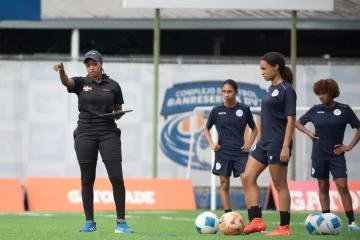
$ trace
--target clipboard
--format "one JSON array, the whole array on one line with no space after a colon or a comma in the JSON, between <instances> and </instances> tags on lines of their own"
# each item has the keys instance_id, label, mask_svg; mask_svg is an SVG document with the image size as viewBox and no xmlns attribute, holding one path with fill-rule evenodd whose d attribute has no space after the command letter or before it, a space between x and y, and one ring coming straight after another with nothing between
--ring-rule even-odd
<instances>
[{"instance_id":1,"label":"clipboard","mask_svg":"<svg viewBox=\"0 0 360 240\"><path fill-rule=\"evenodd\" d=\"M114 116L119 115L123 115L129 112L131 112L134 110L120 110L122 111L117 111L115 112L102 114L98 115L99 117Z\"/></svg>"}]
</instances>

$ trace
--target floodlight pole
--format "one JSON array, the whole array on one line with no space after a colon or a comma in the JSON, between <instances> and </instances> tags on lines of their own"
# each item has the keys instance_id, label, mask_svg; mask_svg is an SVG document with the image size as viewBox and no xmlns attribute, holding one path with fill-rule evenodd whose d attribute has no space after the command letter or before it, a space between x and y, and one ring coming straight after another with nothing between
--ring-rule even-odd
<instances>
[{"instance_id":1,"label":"floodlight pole","mask_svg":"<svg viewBox=\"0 0 360 240\"><path fill-rule=\"evenodd\" d=\"M74 29L72 30L71 39L71 60L74 61L78 61L79 57L80 47L80 36L79 29Z\"/></svg>"},{"instance_id":2,"label":"floodlight pole","mask_svg":"<svg viewBox=\"0 0 360 240\"><path fill-rule=\"evenodd\" d=\"M159 68L160 46L160 9L155 9L154 28L153 51L154 78L153 91L153 147L153 153L152 176L153 178L157 178L158 152L158 106L159 84Z\"/></svg>"},{"instance_id":3,"label":"floodlight pole","mask_svg":"<svg viewBox=\"0 0 360 240\"><path fill-rule=\"evenodd\" d=\"M293 74L293 87L296 92L296 71L297 51L297 11L292 11L292 15L291 34L291 67ZM292 154L292 158L290 166L291 166L290 177L291 180L296 180L296 131L294 131L293 142Z\"/></svg>"}]
</instances>

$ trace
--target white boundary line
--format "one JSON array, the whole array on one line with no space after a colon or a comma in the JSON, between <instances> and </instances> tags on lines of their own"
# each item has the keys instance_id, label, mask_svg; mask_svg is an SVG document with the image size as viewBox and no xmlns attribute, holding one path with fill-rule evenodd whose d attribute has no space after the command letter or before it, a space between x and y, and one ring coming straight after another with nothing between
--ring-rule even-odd
<instances>
[{"instance_id":1,"label":"white boundary line","mask_svg":"<svg viewBox=\"0 0 360 240\"><path fill-rule=\"evenodd\" d=\"M194 221L195 223L196 218L179 217L174 217L160 216L160 219L165 220L170 220L177 221L175 220L182 221ZM303 222L292 222L289 224L294 225L292 224L299 225L304 225L305 227L305 221ZM274 224L279 224L279 222L267 222L265 223Z\"/></svg>"}]
</instances>

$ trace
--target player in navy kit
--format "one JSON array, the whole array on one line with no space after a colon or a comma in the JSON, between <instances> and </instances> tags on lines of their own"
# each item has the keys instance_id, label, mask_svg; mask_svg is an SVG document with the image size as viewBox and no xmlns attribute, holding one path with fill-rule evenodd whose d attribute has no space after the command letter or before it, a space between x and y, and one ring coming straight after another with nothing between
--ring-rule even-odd
<instances>
[{"instance_id":1,"label":"player in navy kit","mask_svg":"<svg viewBox=\"0 0 360 240\"><path fill-rule=\"evenodd\" d=\"M247 163L243 179L244 187L247 203L250 208L249 213L250 223L244 230L244 234L248 234L265 231L266 225L262 219L262 214L260 204L260 195L259 188L256 182L259 175L269 166L270 174L274 185L279 195L280 221L280 226L267 235L270 236L283 236L292 234L289 226L290 220L290 195L287 183L288 162L291 156L292 140L296 117L296 105L297 97L296 93L292 87L293 78L291 70L285 64L285 59L280 53L274 52L269 52L263 56L260 62L261 73L264 79L272 83L264 95L261 104L261 125L260 138L259 142L255 145L250 154L251 155Z\"/></svg>"},{"instance_id":2,"label":"player in navy kit","mask_svg":"<svg viewBox=\"0 0 360 240\"><path fill-rule=\"evenodd\" d=\"M346 160L344 154L352 149L356 145L360 138L360 121L349 105L344 104L334 101L340 94L339 87L335 80L331 79L323 79L316 82L313 87L313 91L319 98L322 104L315 105L306 112L296 123L296 128L307 135L312 139L313 143L311 158L312 160L312 169L311 176L317 179L319 188L319 197L323 213L330 213L329 182L329 172L331 172L342 201L349 224L348 229L351 231L360 231L360 227L355 223L352 205L352 199L348 188L347 179L347 173ZM346 127L347 124L358 130L349 145L343 145L343 141ZM305 126L308 122L312 122L315 128L315 134L308 130Z\"/></svg>"},{"instance_id":3,"label":"player in navy kit","mask_svg":"<svg viewBox=\"0 0 360 240\"><path fill-rule=\"evenodd\" d=\"M249 151L256 137L258 131L251 112L249 106L237 102L236 97L238 90L237 83L233 80L229 79L222 83L222 95L224 99L224 103L221 105L213 108L209 116L204 132L206 138L210 146L215 152L215 162L212 173L220 177L220 193L221 199L225 213L232 211L231 203L229 195L230 180L231 172L235 178L240 177L241 181L248 157ZM215 125L218 135L218 141L214 143L212 140L209 130ZM244 135L247 124L252 130L250 137L248 141L244 141Z\"/></svg>"}]
</instances>

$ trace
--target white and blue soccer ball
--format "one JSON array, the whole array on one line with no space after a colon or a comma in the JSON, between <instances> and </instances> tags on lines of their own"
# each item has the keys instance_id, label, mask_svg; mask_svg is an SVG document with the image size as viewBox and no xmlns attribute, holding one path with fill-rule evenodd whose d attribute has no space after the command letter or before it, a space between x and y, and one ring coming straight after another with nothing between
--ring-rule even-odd
<instances>
[{"instance_id":1,"label":"white and blue soccer ball","mask_svg":"<svg viewBox=\"0 0 360 240\"><path fill-rule=\"evenodd\" d=\"M340 218L336 215L332 213L326 213L324 214L316 212L311 214L306 218L305 222L305 226L306 230L309 234L316 235L338 235L340 232L342 228L342 224Z\"/></svg>"},{"instance_id":2,"label":"white and blue soccer ball","mask_svg":"<svg viewBox=\"0 0 360 240\"><path fill-rule=\"evenodd\" d=\"M318 230L321 235L338 235L340 232L342 228L342 223L339 217L333 213L324 213L326 214L322 214L317 221L318 225Z\"/></svg>"},{"instance_id":3,"label":"white and blue soccer ball","mask_svg":"<svg viewBox=\"0 0 360 240\"><path fill-rule=\"evenodd\" d=\"M214 213L210 212L204 212L200 214L196 217L195 224L197 232L201 233L202 234L215 234L218 232L219 228L219 218Z\"/></svg>"},{"instance_id":4,"label":"white and blue soccer ball","mask_svg":"<svg viewBox=\"0 0 360 240\"><path fill-rule=\"evenodd\" d=\"M323 213L316 212L309 214L305 221L305 228L308 233L312 235L319 235L318 227L317 222L319 218L322 214Z\"/></svg>"}]
</instances>

